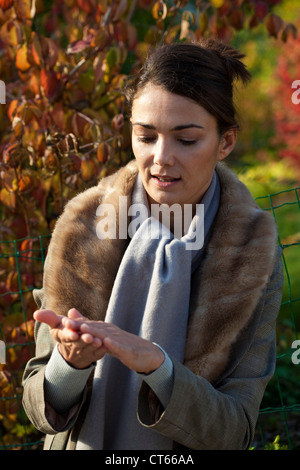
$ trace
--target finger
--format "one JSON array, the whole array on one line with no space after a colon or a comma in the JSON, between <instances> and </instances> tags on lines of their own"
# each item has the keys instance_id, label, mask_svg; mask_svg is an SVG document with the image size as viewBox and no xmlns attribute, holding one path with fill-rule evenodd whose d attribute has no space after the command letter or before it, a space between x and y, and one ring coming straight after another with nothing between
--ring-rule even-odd
<instances>
[{"instance_id":1,"label":"finger","mask_svg":"<svg viewBox=\"0 0 300 470\"><path fill-rule=\"evenodd\" d=\"M98 338L93 337L91 334L85 334L87 333L80 335L80 338L84 343L88 345L92 345L95 348L99 348L103 346L103 342Z\"/></svg>"},{"instance_id":2,"label":"finger","mask_svg":"<svg viewBox=\"0 0 300 470\"><path fill-rule=\"evenodd\" d=\"M62 329L54 328L50 330L50 331L55 340L61 343L64 342L64 343L75 342L79 340L80 339L80 335L76 332L75 331L64 328Z\"/></svg>"},{"instance_id":3,"label":"finger","mask_svg":"<svg viewBox=\"0 0 300 470\"><path fill-rule=\"evenodd\" d=\"M80 337L83 342L87 344L92 344L94 342L94 338L91 334L85 333L86 334L82 334L81 337Z\"/></svg>"},{"instance_id":4,"label":"finger","mask_svg":"<svg viewBox=\"0 0 300 470\"><path fill-rule=\"evenodd\" d=\"M80 323L78 321L70 319L71 318L65 317L63 317L61 323L62 321L62 325L67 328L74 331L78 331L80 328Z\"/></svg>"},{"instance_id":5,"label":"finger","mask_svg":"<svg viewBox=\"0 0 300 470\"><path fill-rule=\"evenodd\" d=\"M58 315L54 312L50 310L45 309L43 310L38 310L34 312L33 316L36 321L42 322L48 324L51 328L55 328L61 324L61 319L62 321L63 316Z\"/></svg>"},{"instance_id":6,"label":"finger","mask_svg":"<svg viewBox=\"0 0 300 470\"><path fill-rule=\"evenodd\" d=\"M113 326L110 324L103 322L97 321L99 322L87 323L82 323L80 326L80 331L83 333L88 333L102 340L108 335L114 334L117 330L118 332L117 327Z\"/></svg>"},{"instance_id":7,"label":"finger","mask_svg":"<svg viewBox=\"0 0 300 470\"><path fill-rule=\"evenodd\" d=\"M73 308L68 311L68 317L75 320L80 319L85 319L85 318L77 309Z\"/></svg>"}]
</instances>

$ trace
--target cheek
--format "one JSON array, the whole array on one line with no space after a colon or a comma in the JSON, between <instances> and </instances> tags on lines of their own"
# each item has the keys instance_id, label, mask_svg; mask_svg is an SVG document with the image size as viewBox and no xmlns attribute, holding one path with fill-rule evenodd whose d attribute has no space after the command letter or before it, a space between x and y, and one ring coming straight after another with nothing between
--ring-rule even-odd
<instances>
[{"instance_id":1,"label":"cheek","mask_svg":"<svg viewBox=\"0 0 300 470\"><path fill-rule=\"evenodd\" d=\"M135 142L134 143L133 141L132 146L133 153L139 165L144 166L145 166L150 155L149 149L145 148L145 146Z\"/></svg>"}]
</instances>

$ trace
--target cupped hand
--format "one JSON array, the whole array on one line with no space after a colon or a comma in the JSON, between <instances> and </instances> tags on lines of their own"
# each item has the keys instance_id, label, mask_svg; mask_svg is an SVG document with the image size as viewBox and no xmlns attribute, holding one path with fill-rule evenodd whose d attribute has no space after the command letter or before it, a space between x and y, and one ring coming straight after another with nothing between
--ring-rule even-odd
<instances>
[{"instance_id":1,"label":"cupped hand","mask_svg":"<svg viewBox=\"0 0 300 470\"><path fill-rule=\"evenodd\" d=\"M165 358L164 354L161 349L150 341L125 331L113 324L105 322L88 320L75 309L70 309L67 316L56 315L52 310L40 310L34 313L34 318L38 321L48 324L50 328L50 332L53 337L59 344L58 348L64 359L74 367L79 368L86 368L93 362L102 358L106 353L118 359L126 366L130 369L140 373L150 373L157 369L163 362Z\"/></svg>"},{"instance_id":2,"label":"cupped hand","mask_svg":"<svg viewBox=\"0 0 300 470\"><path fill-rule=\"evenodd\" d=\"M85 333L80 330L81 323L88 321L88 319L80 314L76 309L70 309L67 316L57 315L54 311L44 309L36 311L33 316L36 321L42 322L48 324L52 336L58 344L58 348L60 353L69 364L76 368L80 369L88 367L94 362L103 357L106 352L106 348L100 338L96 337L89 333Z\"/></svg>"},{"instance_id":3,"label":"cupped hand","mask_svg":"<svg viewBox=\"0 0 300 470\"><path fill-rule=\"evenodd\" d=\"M149 374L158 368L164 362L165 356L161 349L150 341L125 331L113 324L104 322L82 322L80 329L83 334L90 334L95 338L99 338L106 349L107 353L114 357L118 358L121 362L129 368L137 372Z\"/></svg>"}]
</instances>

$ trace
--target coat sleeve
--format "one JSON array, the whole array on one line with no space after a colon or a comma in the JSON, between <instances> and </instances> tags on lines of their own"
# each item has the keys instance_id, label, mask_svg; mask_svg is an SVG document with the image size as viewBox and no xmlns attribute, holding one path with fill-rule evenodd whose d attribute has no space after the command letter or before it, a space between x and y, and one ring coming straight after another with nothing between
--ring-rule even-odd
<instances>
[{"instance_id":1,"label":"coat sleeve","mask_svg":"<svg viewBox=\"0 0 300 470\"><path fill-rule=\"evenodd\" d=\"M81 407L85 400L86 394L86 388L82 395L82 399L66 413L62 414L57 413L53 407L45 400L44 385L46 366L52 354L55 344L50 334L48 325L36 321L35 326L35 334L36 352L35 357L28 361L23 376L23 403L24 409L29 419L36 428L43 433L48 434L55 434L59 432L64 432L72 428L79 414ZM34 292L34 298L39 308L46 308L46 301L43 289Z\"/></svg>"},{"instance_id":2,"label":"coat sleeve","mask_svg":"<svg viewBox=\"0 0 300 470\"><path fill-rule=\"evenodd\" d=\"M177 443L191 449L204 450L235 450L248 449L252 442L260 405L267 385L274 373L276 361L276 320L281 304L283 278L281 259L278 255L275 268L263 296L258 305L255 313L259 319L252 335L246 329L242 336L243 348L235 348L230 367L219 383L214 386L202 377L197 376L186 367L174 360L174 384L172 394L167 407L157 417L157 410L153 421L153 404L149 398L153 395L148 386L143 382L139 395L138 416L142 425L150 427L154 430L172 439Z\"/></svg>"}]
</instances>

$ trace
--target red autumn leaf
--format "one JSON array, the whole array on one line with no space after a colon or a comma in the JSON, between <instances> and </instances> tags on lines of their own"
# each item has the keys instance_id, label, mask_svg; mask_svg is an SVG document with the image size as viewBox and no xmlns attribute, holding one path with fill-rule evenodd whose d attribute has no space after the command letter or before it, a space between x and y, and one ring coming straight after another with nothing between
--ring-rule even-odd
<instances>
[{"instance_id":1,"label":"red autumn leaf","mask_svg":"<svg viewBox=\"0 0 300 470\"><path fill-rule=\"evenodd\" d=\"M254 14L250 20L249 23L249 27L250 29L254 28L260 24L261 22L260 18L255 14Z\"/></svg>"},{"instance_id":2,"label":"red autumn leaf","mask_svg":"<svg viewBox=\"0 0 300 470\"><path fill-rule=\"evenodd\" d=\"M243 28L245 19L245 16L242 10L240 9L235 9L230 13L229 18L229 24L237 30L241 30Z\"/></svg>"},{"instance_id":3,"label":"red autumn leaf","mask_svg":"<svg viewBox=\"0 0 300 470\"><path fill-rule=\"evenodd\" d=\"M45 38L45 42L44 47L46 50L45 52L46 56L46 64L47 62L49 68L52 68L56 63L58 59L58 48L55 42L50 38Z\"/></svg>"},{"instance_id":4,"label":"red autumn leaf","mask_svg":"<svg viewBox=\"0 0 300 470\"><path fill-rule=\"evenodd\" d=\"M9 293L9 291L7 288L7 287L4 282L0 282L0 305L5 306L5 305L9 305L12 301L12 297Z\"/></svg>"},{"instance_id":5,"label":"red autumn leaf","mask_svg":"<svg viewBox=\"0 0 300 470\"><path fill-rule=\"evenodd\" d=\"M70 162L69 169L70 173L77 173L80 171L81 167L81 160L76 154L72 154L69 156Z\"/></svg>"},{"instance_id":6,"label":"red autumn leaf","mask_svg":"<svg viewBox=\"0 0 300 470\"><path fill-rule=\"evenodd\" d=\"M255 13L259 19L264 19L265 17L268 13L268 5L263 1L258 1L255 6Z\"/></svg>"},{"instance_id":7,"label":"red autumn leaf","mask_svg":"<svg viewBox=\"0 0 300 470\"><path fill-rule=\"evenodd\" d=\"M93 11L94 11L95 7L93 4L94 3L90 0L77 0L78 7L82 10L89 14L90 13Z\"/></svg>"},{"instance_id":8,"label":"red autumn leaf","mask_svg":"<svg viewBox=\"0 0 300 470\"><path fill-rule=\"evenodd\" d=\"M41 87L42 87L47 98L50 99L54 97L57 91L57 90L59 83L56 72L52 70L50 70L42 69L41 72L40 76L41 82Z\"/></svg>"},{"instance_id":9,"label":"red autumn leaf","mask_svg":"<svg viewBox=\"0 0 300 470\"><path fill-rule=\"evenodd\" d=\"M5 11L11 7L13 5L14 1L15 0L0 0L0 8L4 11Z\"/></svg>"},{"instance_id":10,"label":"red autumn leaf","mask_svg":"<svg viewBox=\"0 0 300 470\"><path fill-rule=\"evenodd\" d=\"M285 43L289 37L291 37L295 39L297 36L297 29L294 25L289 23L284 28L281 35L281 38Z\"/></svg>"},{"instance_id":11,"label":"red autumn leaf","mask_svg":"<svg viewBox=\"0 0 300 470\"><path fill-rule=\"evenodd\" d=\"M272 13L266 17L265 22L267 29L270 35L274 37L277 37L280 31L284 24L284 21L278 16Z\"/></svg>"}]
</instances>

